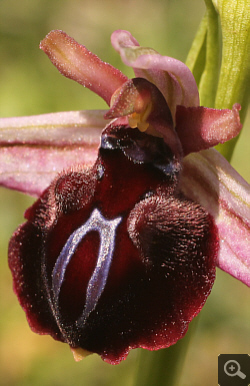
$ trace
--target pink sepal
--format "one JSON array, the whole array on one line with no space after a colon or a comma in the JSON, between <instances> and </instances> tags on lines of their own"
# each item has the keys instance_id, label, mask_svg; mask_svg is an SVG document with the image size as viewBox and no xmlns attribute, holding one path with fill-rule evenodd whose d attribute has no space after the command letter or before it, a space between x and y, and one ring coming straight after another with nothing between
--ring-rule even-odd
<instances>
[{"instance_id":1,"label":"pink sepal","mask_svg":"<svg viewBox=\"0 0 250 386\"><path fill-rule=\"evenodd\" d=\"M180 182L181 189L185 195L204 206L207 210L214 218L219 231L219 239L220 247L219 256L217 264L220 268L240 280L250 287L250 186L231 166L220 153L213 149L209 149L201 152L191 154L184 158L183 165L183 170Z\"/></svg>"},{"instance_id":2,"label":"pink sepal","mask_svg":"<svg viewBox=\"0 0 250 386\"><path fill-rule=\"evenodd\" d=\"M26 117L4 118L0 120L0 185L9 188L21 191L30 195L39 196L42 192L50 183L57 173L74 165L80 164L87 165L94 163L100 142L100 138L102 130L108 122L103 119L104 111L98 111L77 111L57 113Z\"/></svg>"}]
</instances>

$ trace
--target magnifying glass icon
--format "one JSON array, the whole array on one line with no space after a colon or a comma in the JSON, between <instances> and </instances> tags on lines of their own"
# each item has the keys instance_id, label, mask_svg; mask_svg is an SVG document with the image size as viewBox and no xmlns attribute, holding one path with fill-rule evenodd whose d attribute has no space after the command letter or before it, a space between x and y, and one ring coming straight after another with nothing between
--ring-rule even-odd
<instances>
[{"instance_id":1,"label":"magnifying glass icon","mask_svg":"<svg viewBox=\"0 0 250 386\"><path fill-rule=\"evenodd\" d=\"M224 365L224 370L225 374L231 377L235 376L239 376L241 379L245 379L247 375L242 372L241 371L240 364L235 360L228 360Z\"/></svg>"}]
</instances>

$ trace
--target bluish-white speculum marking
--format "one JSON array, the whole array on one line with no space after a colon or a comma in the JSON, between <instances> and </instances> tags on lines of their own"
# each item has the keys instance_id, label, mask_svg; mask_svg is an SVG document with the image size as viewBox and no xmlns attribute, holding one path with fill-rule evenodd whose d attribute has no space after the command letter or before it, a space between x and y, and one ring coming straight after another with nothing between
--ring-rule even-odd
<instances>
[{"instance_id":1,"label":"bluish-white speculum marking","mask_svg":"<svg viewBox=\"0 0 250 386\"><path fill-rule=\"evenodd\" d=\"M89 231L98 231L100 236L100 244L98 257L96 266L90 279L87 286L86 295L85 307L80 318L85 320L95 308L100 297L105 287L109 272L115 246L115 235L116 229L122 218L120 217L110 220L105 219L97 209L94 209L90 217L87 222L73 232L66 242L55 264L52 275L52 289L54 294L56 306L58 307L60 290L64 279L67 267L76 250L77 247Z\"/></svg>"}]
</instances>

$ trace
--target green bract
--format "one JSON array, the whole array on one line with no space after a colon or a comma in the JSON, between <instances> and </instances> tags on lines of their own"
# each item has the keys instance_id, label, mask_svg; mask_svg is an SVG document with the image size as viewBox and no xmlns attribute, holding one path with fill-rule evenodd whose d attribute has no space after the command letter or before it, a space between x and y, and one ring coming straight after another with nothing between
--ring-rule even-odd
<instances>
[{"instance_id":1,"label":"green bract","mask_svg":"<svg viewBox=\"0 0 250 386\"><path fill-rule=\"evenodd\" d=\"M240 103L242 107L241 114L241 121L243 122L247 109L248 104L250 73L250 9L248 0L205 0L207 11L202 21L188 56L186 63L193 73L199 87L199 91L202 105L218 108L231 108L234 103ZM219 147L220 151L229 159L232 154L236 139L226 145ZM220 53L219 47L218 28L219 20L221 25L222 39L222 52ZM221 54L221 63L219 66L220 58Z\"/></svg>"}]
</instances>

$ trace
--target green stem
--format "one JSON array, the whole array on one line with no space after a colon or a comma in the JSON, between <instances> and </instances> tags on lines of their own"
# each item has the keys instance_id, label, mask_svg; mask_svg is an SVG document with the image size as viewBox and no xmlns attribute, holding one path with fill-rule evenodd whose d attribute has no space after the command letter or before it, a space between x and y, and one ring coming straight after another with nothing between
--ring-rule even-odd
<instances>
[{"instance_id":1,"label":"green stem","mask_svg":"<svg viewBox=\"0 0 250 386\"><path fill-rule=\"evenodd\" d=\"M198 87L199 86L200 80L205 66L206 56L206 46L207 24L207 13L206 13L203 18L201 22L188 54L186 61L186 64L189 68L193 74L196 82Z\"/></svg>"},{"instance_id":2,"label":"green stem","mask_svg":"<svg viewBox=\"0 0 250 386\"><path fill-rule=\"evenodd\" d=\"M216 2L221 21L223 45L221 70L215 104L215 108L232 108L233 103L240 103L242 108L240 112L242 125L245 118L249 100L250 72L250 9L248 0L221 0ZM232 155L238 138L236 138L220 146L216 148L230 161Z\"/></svg>"},{"instance_id":3,"label":"green stem","mask_svg":"<svg viewBox=\"0 0 250 386\"><path fill-rule=\"evenodd\" d=\"M159 350L154 352L141 349L139 354L136 380L133 386L177 386L179 378L182 372L182 369L188 348L190 340L196 328L198 317L195 318L190 325L188 332L185 337L180 340L174 345L168 348Z\"/></svg>"},{"instance_id":4,"label":"green stem","mask_svg":"<svg viewBox=\"0 0 250 386\"><path fill-rule=\"evenodd\" d=\"M219 66L219 46L218 23L218 15L213 5L211 0L205 0L207 8L207 25L206 48L206 61L204 70L199 84L200 102L202 106L210 107L214 107L217 87L218 82Z\"/></svg>"},{"instance_id":5,"label":"green stem","mask_svg":"<svg viewBox=\"0 0 250 386\"><path fill-rule=\"evenodd\" d=\"M189 53L186 63L194 75L199 89L201 105L208 107L214 107L218 109L232 108L234 103L240 103L242 107L240 114L241 118L241 123L243 124L247 109L249 96L250 78L250 13L249 0L209 0L205 0L207 11L201 23ZM230 161L238 137L222 145L216 147L226 159ZM220 52L218 26L218 13L220 17L222 33L222 60L218 83L219 62ZM216 9L212 3L216 4Z\"/></svg>"},{"instance_id":6,"label":"green stem","mask_svg":"<svg viewBox=\"0 0 250 386\"><path fill-rule=\"evenodd\" d=\"M200 99L200 104L207 107L214 107L216 93L218 81L220 49L219 51L218 24L218 15L213 5L211 0L205 0L207 8L206 14L203 18L196 35L188 55L186 62L187 65L193 73L199 89Z\"/></svg>"},{"instance_id":7,"label":"green stem","mask_svg":"<svg viewBox=\"0 0 250 386\"><path fill-rule=\"evenodd\" d=\"M249 81L250 63L250 11L249 2L244 0L225 0L219 2L218 8L221 20L222 34L223 41L222 62L220 76L216 98L216 108L232 108L232 105L237 102L241 104L244 111L247 106L247 102L245 99L247 91L249 96L248 81Z\"/></svg>"}]
</instances>

